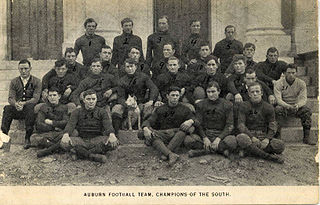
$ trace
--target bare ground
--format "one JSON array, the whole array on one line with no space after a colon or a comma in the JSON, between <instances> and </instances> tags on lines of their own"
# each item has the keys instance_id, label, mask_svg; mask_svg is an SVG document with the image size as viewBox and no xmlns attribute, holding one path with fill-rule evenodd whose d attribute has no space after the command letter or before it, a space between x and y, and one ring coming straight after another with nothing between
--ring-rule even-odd
<instances>
[{"instance_id":1,"label":"bare ground","mask_svg":"<svg viewBox=\"0 0 320 205\"><path fill-rule=\"evenodd\" d=\"M175 185L179 186L183 185L228 186L235 186L284 185L288 186L297 185L318 185L318 178L319 174L318 163L315 162L315 156L318 150L318 146L310 146L299 144L292 144L287 146L283 154L285 161L282 165L260 159L250 157L230 160L218 155L210 155L189 159L184 149L180 150L181 156L181 160L172 167L168 167L166 162L160 160L158 152L150 147L139 144L137 145L125 145L118 147L120 148L107 154L109 161L104 164L82 160L73 160L69 154L58 153L45 158L39 159L36 156L37 149L33 148L28 150L24 150L21 145L11 145L11 152L6 152L0 151L0 185L95 185L99 186L126 185L155 185L162 186Z\"/></svg>"}]
</instances>

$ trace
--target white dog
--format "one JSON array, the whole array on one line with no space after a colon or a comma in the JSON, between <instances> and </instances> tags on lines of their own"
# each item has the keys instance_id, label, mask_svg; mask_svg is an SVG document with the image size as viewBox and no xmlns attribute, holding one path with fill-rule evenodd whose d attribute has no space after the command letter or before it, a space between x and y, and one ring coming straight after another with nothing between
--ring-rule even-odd
<instances>
[{"instance_id":1,"label":"white dog","mask_svg":"<svg viewBox=\"0 0 320 205\"><path fill-rule=\"evenodd\" d=\"M138 129L141 130L141 112L136 100L136 97L134 96L129 95L125 103L126 103L128 110L128 128L129 130L133 130L132 128L132 124L133 126L138 119Z\"/></svg>"}]
</instances>

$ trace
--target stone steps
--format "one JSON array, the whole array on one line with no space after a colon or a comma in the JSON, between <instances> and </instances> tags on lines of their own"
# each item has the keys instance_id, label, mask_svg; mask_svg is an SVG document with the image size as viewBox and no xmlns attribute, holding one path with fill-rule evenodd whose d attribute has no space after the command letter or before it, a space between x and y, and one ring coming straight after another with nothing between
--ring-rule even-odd
<instances>
[{"instance_id":1,"label":"stone steps","mask_svg":"<svg viewBox=\"0 0 320 205\"><path fill-rule=\"evenodd\" d=\"M310 98L314 98L318 96L318 87L316 86L308 86L307 89L307 97Z\"/></svg>"}]
</instances>

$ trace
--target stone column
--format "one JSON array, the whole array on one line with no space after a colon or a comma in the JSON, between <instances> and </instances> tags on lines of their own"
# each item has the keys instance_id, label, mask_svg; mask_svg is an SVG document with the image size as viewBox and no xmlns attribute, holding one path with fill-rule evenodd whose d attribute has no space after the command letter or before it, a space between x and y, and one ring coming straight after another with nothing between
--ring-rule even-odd
<instances>
[{"instance_id":1,"label":"stone column","mask_svg":"<svg viewBox=\"0 0 320 205\"><path fill-rule=\"evenodd\" d=\"M266 50L270 47L276 47L279 51L281 56L286 56L290 52L291 44L291 36L286 34L283 30L283 26L281 24L281 0L247 0L248 16L248 20L246 36L246 42L253 42L256 46L255 61L261 61L265 60Z\"/></svg>"},{"instance_id":2,"label":"stone column","mask_svg":"<svg viewBox=\"0 0 320 205\"><path fill-rule=\"evenodd\" d=\"M62 49L63 47L62 52L64 52L65 48L68 47L74 47L74 43L77 38L84 34L84 28L83 24L85 20L86 17L85 12L86 14L85 5L85 0L64 0L63 3L63 25L64 39ZM78 61L82 63L82 55L78 55Z\"/></svg>"},{"instance_id":3,"label":"stone column","mask_svg":"<svg viewBox=\"0 0 320 205\"><path fill-rule=\"evenodd\" d=\"M7 5L7 0L1 0L0 3L0 61L7 60L8 56L7 55L7 40L8 42L7 35L7 10L8 12Z\"/></svg>"},{"instance_id":4,"label":"stone column","mask_svg":"<svg viewBox=\"0 0 320 205\"><path fill-rule=\"evenodd\" d=\"M318 33L317 6L317 2L313 0L307 0L301 1L297 0L296 3L296 10L295 23L296 23L294 28L295 32L295 40L297 52L297 54L300 54L309 52L313 52L318 50Z\"/></svg>"}]
</instances>

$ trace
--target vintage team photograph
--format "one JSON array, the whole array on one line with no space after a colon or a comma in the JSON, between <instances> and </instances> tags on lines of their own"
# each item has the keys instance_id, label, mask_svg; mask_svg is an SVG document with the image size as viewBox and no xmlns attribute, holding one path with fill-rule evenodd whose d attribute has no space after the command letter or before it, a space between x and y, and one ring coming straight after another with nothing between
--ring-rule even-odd
<instances>
[{"instance_id":1,"label":"vintage team photograph","mask_svg":"<svg viewBox=\"0 0 320 205\"><path fill-rule=\"evenodd\" d=\"M318 1L312 0L101 0L0 0L0 119L1 123L0 140L0 186L219 186L319 186L318 140L319 129L318 72Z\"/></svg>"}]
</instances>

